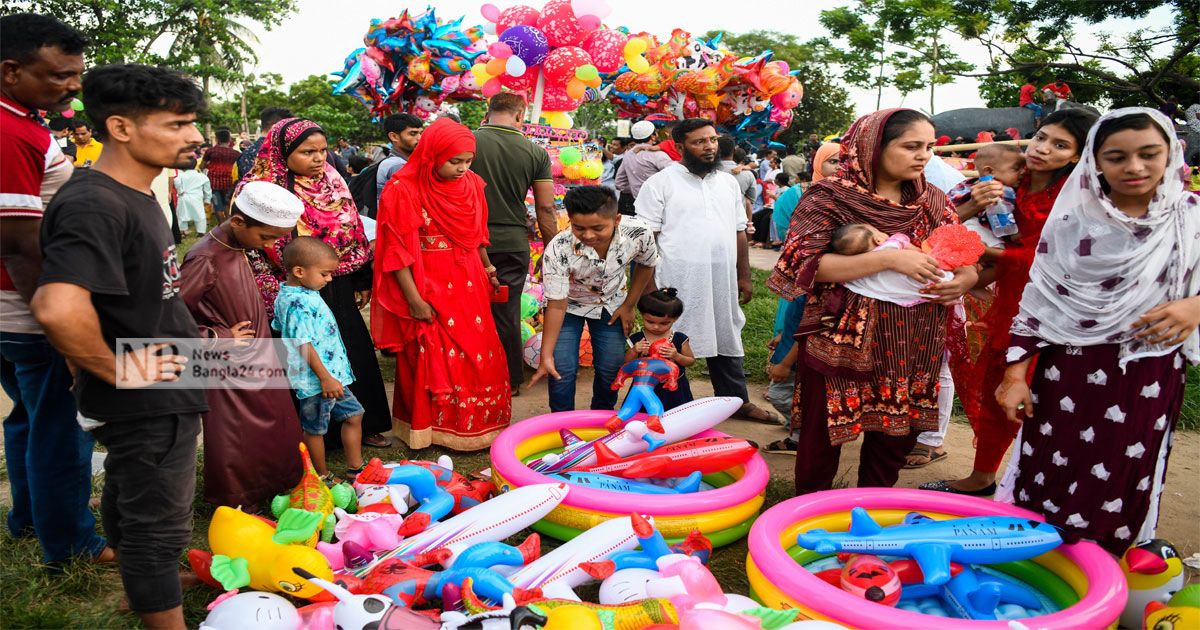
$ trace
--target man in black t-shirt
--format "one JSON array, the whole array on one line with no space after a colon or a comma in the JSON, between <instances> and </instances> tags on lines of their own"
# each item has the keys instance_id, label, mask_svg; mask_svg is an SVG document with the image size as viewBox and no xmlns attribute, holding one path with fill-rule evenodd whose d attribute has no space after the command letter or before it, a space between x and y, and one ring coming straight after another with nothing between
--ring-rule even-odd
<instances>
[{"instance_id":1,"label":"man in black t-shirt","mask_svg":"<svg viewBox=\"0 0 1200 630\"><path fill-rule=\"evenodd\" d=\"M195 168L195 151L203 140L193 121L204 108L204 96L196 85L176 71L132 64L96 67L83 79L84 103L106 148L92 169L77 171L48 206L42 225L43 272L31 307L52 343L78 371L74 389L81 416L108 451L101 514L106 533L119 554L120 569L129 604L148 628L184 628L177 559L190 542L197 442L201 413L207 410L205 392L198 389L163 389L149 386L177 379L186 359L155 347L121 353L122 367L114 351L119 338L196 338L197 326L179 295L180 273L170 229L151 191L151 183L163 168Z\"/></svg>"}]
</instances>

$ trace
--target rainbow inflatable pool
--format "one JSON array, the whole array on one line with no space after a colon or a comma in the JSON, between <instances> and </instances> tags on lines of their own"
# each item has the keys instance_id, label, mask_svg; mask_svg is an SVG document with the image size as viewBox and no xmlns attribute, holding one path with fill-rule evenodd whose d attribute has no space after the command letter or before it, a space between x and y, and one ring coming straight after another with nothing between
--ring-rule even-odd
<instances>
[{"instance_id":1,"label":"rainbow inflatable pool","mask_svg":"<svg viewBox=\"0 0 1200 630\"><path fill-rule=\"evenodd\" d=\"M881 526L899 524L907 513L915 511L935 519L997 515L1042 520L1037 514L1006 504L954 494L895 488L855 488L814 493L784 501L763 513L750 531L747 569L753 597L764 605L776 608L798 608L813 618L864 628L905 627L939 630L963 629L1008 629L1010 620L980 621L935 616L873 603L829 585L802 567L826 556L796 546L797 534L810 530L847 531L852 508L864 507ZM1114 627L1127 599L1127 586L1116 561L1094 543L1066 545L1030 560L988 567L1039 589L1054 612L1018 620L1029 628L1062 629Z\"/></svg>"},{"instance_id":2,"label":"rainbow inflatable pool","mask_svg":"<svg viewBox=\"0 0 1200 630\"><path fill-rule=\"evenodd\" d=\"M655 525L671 543L679 542L695 529L709 537L715 547L727 545L747 535L765 500L765 488L770 475L762 456L756 453L746 464L704 477L704 483L713 488L694 493L677 495L644 495L573 486L563 502L533 527L536 531L560 540L569 540L585 530L602 522L634 512L654 517ZM587 441L607 434L603 426L613 413L605 411L574 411L541 415L514 424L499 435L491 447L492 474L498 493L520 487L558 481L532 470L525 462L564 448L559 429L569 429ZM693 437L722 437L726 434L707 429Z\"/></svg>"}]
</instances>

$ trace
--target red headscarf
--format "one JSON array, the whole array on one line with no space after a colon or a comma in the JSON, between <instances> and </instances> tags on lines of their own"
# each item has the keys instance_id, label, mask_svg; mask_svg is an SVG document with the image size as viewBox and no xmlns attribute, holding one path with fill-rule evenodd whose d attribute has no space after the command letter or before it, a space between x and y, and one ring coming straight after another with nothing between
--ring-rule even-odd
<instances>
[{"instance_id":1,"label":"red headscarf","mask_svg":"<svg viewBox=\"0 0 1200 630\"><path fill-rule=\"evenodd\" d=\"M942 135L937 138L936 142L936 146L945 146L950 144L951 138L947 135Z\"/></svg>"},{"instance_id":2,"label":"red headscarf","mask_svg":"<svg viewBox=\"0 0 1200 630\"><path fill-rule=\"evenodd\" d=\"M994 135L987 131L979 131L976 137L976 143L987 143L994 142Z\"/></svg>"},{"instance_id":3,"label":"red headscarf","mask_svg":"<svg viewBox=\"0 0 1200 630\"><path fill-rule=\"evenodd\" d=\"M416 231L424 221L422 210L445 237L462 249L473 250L488 243L486 202L484 196L484 181L470 169L457 180L445 180L437 174L438 169L453 157L463 153L476 153L475 137L468 128L447 118L439 118L423 132L418 145L403 168L387 183L381 197L379 223L388 225L401 234Z\"/></svg>"}]
</instances>

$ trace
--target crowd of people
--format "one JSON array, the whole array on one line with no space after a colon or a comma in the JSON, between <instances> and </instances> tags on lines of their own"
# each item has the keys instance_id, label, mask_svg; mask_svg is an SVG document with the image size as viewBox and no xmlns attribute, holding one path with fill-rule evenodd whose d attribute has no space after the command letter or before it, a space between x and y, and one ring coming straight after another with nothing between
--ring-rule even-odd
<instances>
[{"instance_id":1,"label":"crowd of people","mask_svg":"<svg viewBox=\"0 0 1200 630\"><path fill-rule=\"evenodd\" d=\"M550 411L574 410L581 335L590 332L595 368L590 408L614 411L622 364L651 354L684 368L704 358L715 395L742 399L736 417L787 427L767 451L794 453L797 495L832 488L843 444L863 439L857 485L892 487L902 470L938 461L956 392L977 436L974 469L965 478L927 483L926 489L1005 499L1040 513L1074 539L1093 539L1115 554L1153 532L1171 438L1182 405L1185 363L1200 361L1200 197L1188 192L1184 149L1171 120L1154 109L1128 108L1098 116L1070 107L1037 113L1041 124L1027 147L991 144L973 158L982 178L947 184L931 174L938 137L931 119L911 109L888 109L862 116L834 143L818 139L751 158L708 119L633 123L630 137L605 142L603 185L572 187L563 200L570 228L558 230L550 156L521 133L527 103L512 93L493 96L478 130L442 116L429 125L407 113L383 121L386 149L371 156L282 107L265 108L254 141L219 128L208 150L196 124L206 105L197 85L177 71L128 63L84 69L85 38L51 17L19 13L0 18L2 109L0 381L15 407L3 424L12 501L7 525L14 536L36 536L51 567L76 556L119 564L130 607L148 627L183 627L178 556L190 542L197 445L203 427L204 499L214 505L255 506L297 482L301 441L322 476L351 480L363 469L364 448L387 446L390 431L410 449L482 450L512 421L512 399L547 378ZM781 249L768 285L779 297L766 398L780 415L751 403L746 380L743 306L753 296L749 259L751 245ZM237 363L265 365L287 376L283 388L252 381L211 389L157 387L181 379L188 358L159 343L127 348L117 341L137 338L232 341ZM526 383L519 326L532 237L545 245L541 268L546 306L540 365ZM918 245L939 227L963 222L988 246L980 263L946 270ZM88 503L93 442L106 448L101 537ZM1000 237L988 225L986 209L1007 198L1014 205L1019 233ZM80 92L90 122L45 125L45 113L62 112ZM665 410L692 397L685 375L658 392ZM394 395L389 406L378 353L396 358ZM343 448L347 469L332 471L324 453ZM200 237L180 262L175 245L192 231ZM1062 81L1046 86L1057 100L1071 97ZM1013 460L1001 479L1000 462L1015 441Z\"/></svg>"}]
</instances>

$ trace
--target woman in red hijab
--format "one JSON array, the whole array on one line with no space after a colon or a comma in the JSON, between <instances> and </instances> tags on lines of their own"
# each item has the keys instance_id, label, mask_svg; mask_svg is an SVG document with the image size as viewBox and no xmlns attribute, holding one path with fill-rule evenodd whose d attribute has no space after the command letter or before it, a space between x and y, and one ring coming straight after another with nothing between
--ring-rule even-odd
<instances>
[{"instance_id":1,"label":"woman in red hijab","mask_svg":"<svg viewBox=\"0 0 1200 630\"><path fill-rule=\"evenodd\" d=\"M505 358L489 308L491 293L499 285L485 249L489 242L483 180L470 170L476 147L473 134L464 126L442 117L428 127L406 165L384 186L379 206L371 329L377 347L395 353L397 361L393 414L396 420L394 431L410 448L423 448L435 444L464 451L485 449L511 421L511 395L506 371L487 367L503 364Z\"/></svg>"}]
</instances>

